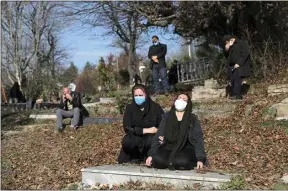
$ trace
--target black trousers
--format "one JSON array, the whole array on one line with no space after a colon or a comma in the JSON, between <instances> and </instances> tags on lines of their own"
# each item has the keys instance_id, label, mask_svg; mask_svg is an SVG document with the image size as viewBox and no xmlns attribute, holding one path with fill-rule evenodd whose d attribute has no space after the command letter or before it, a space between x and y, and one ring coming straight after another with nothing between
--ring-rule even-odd
<instances>
[{"instance_id":1,"label":"black trousers","mask_svg":"<svg viewBox=\"0 0 288 191\"><path fill-rule=\"evenodd\" d=\"M149 134L141 136L138 136L134 134L130 133L129 133L125 135L122 141L122 146L118 160L119 163L126 163L136 159L141 160L142 160L146 159L148 151L150 150L152 142L152 140L154 136L154 134Z\"/></svg>"},{"instance_id":2,"label":"black trousers","mask_svg":"<svg viewBox=\"0 0 288 191\"><path fill-rule=\"evenodd\" d=\"M229 77L232 89L232 96L242 97L241 96L241 89L242 79L239 73L239 69L236 69L232 70L232 68L230 68Z\"/></svg>"},{"instance_id":3,"label":"black trousers","mask_svg":"<svg viewBox=\"0 0 288 191\"><path fill-rule=\"evenodd\" d=\"M187 144L187 146L182 150L175 155L174 161L172 161L173 167L177 170L190 170L197 166L197 159L195 154L195 150L193 146L191 144ZM158 148L155 153L157 153L156 154L152 156L152 161L154 169L155 168L161 169L165 169L169 167L169 159L171 151L165 148L165 146Z\"/></svg>"}]
</instances>

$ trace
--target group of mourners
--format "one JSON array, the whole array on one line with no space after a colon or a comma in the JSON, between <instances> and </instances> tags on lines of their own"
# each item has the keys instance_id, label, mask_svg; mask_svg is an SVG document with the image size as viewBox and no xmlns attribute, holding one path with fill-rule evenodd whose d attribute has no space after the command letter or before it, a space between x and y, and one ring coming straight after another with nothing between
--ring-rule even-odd
<instances>
[{"instance_id":1,"label":"group of mourners","mask_svg":"<svg viewBox=\"0 0 288 191\"><path fill-rule=\"evenodd\" d=\"M147 166L162 169L166 169L189 170L195 167L199 169L208 164L205 151L203 134L200 123L196 115L192 114L192 104L190 96L186 94L179 94L175 99L169 112L165 113L159 104L155 103L150 97L146 87L135 80L136 85L132 88L133 102L127 105L124 115L123 124L125 135L122 141L122 146L118 160L119 163L136 163L145 161ZM225 46L225 52L228 58L230 84L232 89L232 99L242 99L241 92L241 84L244 78L251 75L250 55L248 45L243 41L234 36L226 35L223 39ZM80 94L68 87L63 89L63 94L60 104L60 109L57 110L57 126L58 130L63 130L62 118L72 118L71 128L78 129L81 116L86 116L87 113L81 102ZM160 78L166 95L169 91L169 87L167 79L167 75L165 57L167 50L167 46L160 43L158 36L152 36L153 45L150 46L148 56L151 61L151 66L154 84L155 94L161 94L159 80Z\"/></svg>"},{"instance_id":2,"label":"group of mourners","mask_svg":"<svg viewBox=\"0 0 288 191\"><path fill-rule=\"evenodd\" d=\"M203 135L199 120L192 112L192 104L190 96L186 94L179 94L174 101L169 112L165 113L159 104L153 101L150 97L146 86L141 84L136 84L132 89L133 100L126 108L123 119L123 125L125 133L122 142L122 146L118 160L119 164L126 163L140 163L146 161L146 166L162 169L168 168L172 170L174 169L181 170L189 170L195 167L203 169L203 165L207 165L206 153L205 152ZM79 126L80 116L85 116L85 109L81 102L80 94L67 87L63 89L63 95L61 100L60 107L57 111L57 130L62 131L63 129L62 118L72 118L71 127L76 130Z\"/></svg>"},{"instance_id":3,"label":"group of mourners","mask_svg":"<svg viewBox=\"0 0 288 191\"><path fill-rule=\"evenodd\" d=\"M188 170L195 168L193 167L201 168L207 164L206 153L205 153L203 136L201 127L197 116L192 113L192 103L188 94L180 94L176 97L172 106L169 112L165 113L159 104L153 101L150 97L145 86L140 84L134 86L132 90L133 98L133 102L127 105L124 115L123 122L124 131L126 133L122 141L122 146L118 160L119 163L135 163L146 161L146 166L162 169L169 168L167 169Z\"/></svg>"}]
</instances>

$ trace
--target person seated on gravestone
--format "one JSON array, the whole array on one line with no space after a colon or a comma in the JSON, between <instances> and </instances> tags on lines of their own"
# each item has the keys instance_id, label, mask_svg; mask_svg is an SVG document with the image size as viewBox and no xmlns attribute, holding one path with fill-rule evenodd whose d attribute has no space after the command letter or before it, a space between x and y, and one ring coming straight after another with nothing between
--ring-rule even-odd
<instances>
[{"instance_id":1,"label":"person seated on gravestone","mask_svg":"<svg viewBox=\"0 0 288 191\"><path fill-rule=\"evenodd\" d=\"M17 82L15 82L11 88L9 94L10 100L9 98L9 103L19 103L19 102L21 103L26 102L25 98L23 94L20 89L19 83Z\"/></svg>"},{"instance_id":2,"label":"person seated on gravestone","mask_svg":"<svg viewBox=\"0 0 288 191\"><path fill-rule=\"evenodd\" d=\"M204 147L204 141L202 131L199 120L196 115L192 114L192 103L190 97L186 94L181 94L177 96L177 97L171 109L168 113L163 114L162 120L157 132L153 139L152 143L151 148L148 153L148 157L146 160L146 166L152 166L159 169L164 169L168 168L172 170L176 169L179 170L190 170L195 167L199 168L203 168L203 164L207 165L206 155Z\"/></svg>"},{"instance_id":3,"label":"person seated on gravestone","mask_svg":"<svg viewBox=\"0 0 288 191\"><path fill-rule=\"evenodd\" d=\"M60 107L57 111L56 113L57 117L57 129L58 131L62 131L63 129L62 119L65 118L72 118L71 123L71 128L75 129L76 130L79 126L81 115L86 117L87 116L88 116L87 110L84 107L81 102L81 98L80 93L76 92L70 92L72 91L68 88L67 87L63 88L63 93L62 97L60 101Z\"/></svg>"},{"instance_id":4,"label":"person seated on gravestone","mask_svg":"<svg viewBox=\"0 0 288 191\"><path fill-rule=\"evenodd\" d=\"M141 162L141 159L144 163L148 150L150 149L153 137L157 131L161 121L161 117L164 112L160 105L154 102L149 96L145 86L141 84L137 84L132 88L133 102L127 105L125 111L123 120L123 124L124 130L126 134L123 138L122 142L122 146L118 160L119 163L136 162Z\"/></svg>"}]
</instances>

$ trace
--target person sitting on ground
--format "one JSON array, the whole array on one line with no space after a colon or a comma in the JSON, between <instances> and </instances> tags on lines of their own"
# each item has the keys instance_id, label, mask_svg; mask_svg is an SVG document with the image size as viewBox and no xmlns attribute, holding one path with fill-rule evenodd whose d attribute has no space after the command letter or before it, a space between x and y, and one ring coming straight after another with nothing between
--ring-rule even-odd
<instances>
[{"instance_id":1,"label":"person sitting on ground","mask_svg":"<svg viewBox=\"0 0 288 191\"><path fill-rule=\"evenodd\" d=\"M81 110L86 111L81 102L81 100L80 93L76 92L74 92L72 93L70 89L68 87L64 87L66 88L63 88L63 93L62 97L60 101L60 107L57 111L56 113L57 117L57 129L58 131L62 131L63 130L63 126L62 121L63 117L66 118L72 118L71 123L71 128L72 128L76 130L79 126L80 119L81 115ZM85 111L82 115L87 116L86 112Z\"/></svg>"},{"instance_id":2,"label":"person sitting on ground","mask_svg":"<svg viewBox=\"0 0 288 191\"><path fill-rule=\"evenodd\" d=\"M204 141L202 131L199 120L196 115L192 114L192 104L191 100L189 96L185 94L180 94L175 101L171 109L168 113L163 114L162 120L158 130L152 141L151 149L149 150L148 155L149 156L146 160L146 166L152 166L159 169L164 169L168 168L172 170L176 169L179 170L190 170L195 167L198 169L203 168L203 164L207 165L206 155L204 147Z\"/></svg>"},{"instance_id":3,"label":"person sitting on ground","mask_svg":"<svg viewBox=\"0 0 288 191\"><path fill-rule=\"evenodd\" d=\"M141 84L137 84L132 88L133 102L127 105L126 109L124 114L123 123L124 130L126 134L123 138L122 142L122 146L118 160L119 163L137 162L141 162L141 159L144 163L151 145L153 137L157 131L159 125L161 121L161 117L164 112L160 105L154 102L149 96L145 86Z\"/></svg>"}]
</instances>

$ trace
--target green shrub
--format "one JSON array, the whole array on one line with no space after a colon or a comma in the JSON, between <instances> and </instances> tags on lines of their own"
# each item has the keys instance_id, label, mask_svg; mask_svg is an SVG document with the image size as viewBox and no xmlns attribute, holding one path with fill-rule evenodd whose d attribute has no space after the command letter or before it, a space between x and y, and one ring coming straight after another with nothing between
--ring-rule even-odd
<instances>
[{"instance_id":1,"label":"green shrub","mask_svg":"<svg viewBox=\"0 0 288 191\"><path fill-rule=\"evenodd\" d=\"M132 103L132 97L130 96L119 96L119 94L116 98L117 108L121 115L122 114L125 112L126 105L130 103Z\"/></svg>"},{"instance_id":2,"label":"green shrub","mask_svg":"<svg viewBox=\"0 0 288 191\"><path fill-rule=\"evenodd\" d=\"M247 185L245 181L244 177L240 176L236 176L232 178L230 178L232 179L228 182L221 185L220 188L222 190L242 190L246 189Z\"/></svg>"}]
</instances>

